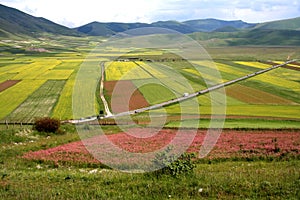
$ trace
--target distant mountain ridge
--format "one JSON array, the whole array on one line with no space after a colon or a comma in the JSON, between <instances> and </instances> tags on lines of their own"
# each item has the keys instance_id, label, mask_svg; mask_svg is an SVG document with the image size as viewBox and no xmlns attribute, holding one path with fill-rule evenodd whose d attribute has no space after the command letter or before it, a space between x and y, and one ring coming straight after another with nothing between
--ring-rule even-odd
<instances>
[{"instance_id":1,"label":"distant mountain ridge","mask_svg":"<svg viewBox=\"0 0 300 200\"><path fill-rule=\"evenodd\" d=\"M166 28L174 30L184 34L196 32L209 32L227 27L231 27L233 29L243 29L255 27L258 24L252 24L244 22L240 20L232 21L228 21L213 19L200 19L198 20L191 20L183 22L173 21L162 21L154 22L150 24L144 23L118 23L114 22L110 23L94 22L75 28L75 30L88 35L97 36L110 36L130 29L137 28L149 27Z\"/></svg>"},{"instance_id":2,"label":"distant mountain ridge","mask_svg":"<svg viewBox=\"0 0 300 200\"><path fill-rule=\"evenodd\" d=\"M72 29L55 23L44 18L32 16L16 9L5 6L0 4L0 38L4 38L7 39L16 36L20 38L27 37L37 38L44 34L75 36L103 36L108 37L127 30L146 27L156 27L172 29L184 34L188 34L197 40L217 43L220 45L300 45L300 17L296 18L262 23L257 24L244 22L240 20L229 21L214 19L204 19L192 20L181 22L169 20L170 21L161 21L150 23L124 23L114 22L110 23L94 22Z\"/></svg>"}]
</instances>

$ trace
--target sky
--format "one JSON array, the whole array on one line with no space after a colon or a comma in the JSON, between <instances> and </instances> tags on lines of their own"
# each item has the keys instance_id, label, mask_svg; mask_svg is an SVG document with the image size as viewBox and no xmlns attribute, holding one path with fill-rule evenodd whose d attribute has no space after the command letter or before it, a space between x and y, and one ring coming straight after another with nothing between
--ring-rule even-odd
<instances>
[{"instance_id":1,"label":"sky","mask_svg":"<svg viewBox=\"0 0 300 200\"><path fill-rule=\"evenodd\" d=\"M157 21L173 20L180 21L211 18L226 20L242 20L251 23L257 23L297 17L300 17L300 0L291 0L287 1L283 0L104 0L16 0L0 0L0 3L7 6L16 8L31 15L38 17L43 17L57 23L73 28L95 21L102 22L140 22L149 23Z\"/></svg>"}]
</instances>

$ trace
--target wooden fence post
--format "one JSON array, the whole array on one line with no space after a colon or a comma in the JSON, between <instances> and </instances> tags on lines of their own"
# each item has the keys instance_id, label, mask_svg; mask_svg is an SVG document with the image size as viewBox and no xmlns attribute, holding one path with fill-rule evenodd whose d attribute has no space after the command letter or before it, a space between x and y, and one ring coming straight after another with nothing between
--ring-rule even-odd
<instances>
[{"instance_id":1,"label":"wooden fence post","mask_svg":"<svg viewBox=\"0 0 300 200\"><path fill-rule=\"evenodd\" d=\"M9 128L7 119L5 120L6 126L7 130Z\"/></svg>"}]
</instances>

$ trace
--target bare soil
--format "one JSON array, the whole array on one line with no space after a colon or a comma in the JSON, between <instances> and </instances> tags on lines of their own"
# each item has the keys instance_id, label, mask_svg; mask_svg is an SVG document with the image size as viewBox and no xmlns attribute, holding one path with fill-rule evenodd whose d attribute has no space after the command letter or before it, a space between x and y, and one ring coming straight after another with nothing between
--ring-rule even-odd
<instances>
[{"instance_id":1,"label":"bare soil","mask_svg":"<svg viewBox=\"0 0 300 200\"><path fill-rule=\"evenodd\" d=\"M19 80L7 80L7 81L0 83L0 92L1 92L11 87L21 81Z\"/></svg>"}]
</instances>

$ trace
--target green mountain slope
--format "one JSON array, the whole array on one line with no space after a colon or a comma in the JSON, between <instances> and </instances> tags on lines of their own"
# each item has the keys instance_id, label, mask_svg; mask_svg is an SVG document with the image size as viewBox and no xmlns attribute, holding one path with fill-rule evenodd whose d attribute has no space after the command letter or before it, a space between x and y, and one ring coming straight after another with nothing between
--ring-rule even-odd
<instances>
[{"instance_id":1,"label":"green mountain slope","mask_svg":"<svg viewBox=\"0 0 300 200\"><path fill-rule=\"evenodd\" d=\"M73 30L63 26L50 21L44 18L35 17L20 11L16 9L5 6L0 4L0 35L5 35L9 34L18 35L23 35L34 36L43 33L49 33L75 36L80 34Z\"/></svg>"},{"instance_id":2,"label":"green mountain slope","mask_svg":"<svg viewBox=\"0 0 300 200\"><path fill-rule=\"evenodd\" d=\"M115 22L111 23L107 23L94 22L75 28L76 31L92 36L109 36L114 35L120 32L123 32L127 30L137 28L147 27L151 26L149 24L141 23L117 23Z\"/></svg>"},{"instance_id":3,"label":"green mountain slope","mask_svg":"<svg viewBox=\"0 0 300 200\"><path fill-rule=\"evenodd\" d=\"M221 29L225 27L232 27L237 29L241 29L250 28L254 27L256 24L252 24L244 22L240 20L232 21L227 21L215 19L201 19L199 20L192 20L183 22L183 23L192 27L198 32L202 31L203 32L208 32L213 31L217 29Z\"/></svg>"},{"instance_id":4,"label":"green mountain slope","mask_svg":"<svg viewBox=\"0 0 300 200\"><path fill-rule=\"evenodd\" d=\"M254 28L259 29L264 29L281 30L300 30L300 17L296 18L290 19L276 21L268 22L259 24Z\"/></svg>"},{"instance_id":5,"label":"green mountain slope","mask_svg":"<svg viewBox=\"0 0 300 200\"><path fill-rule=\"evenodd\" d=\"M182 22L174 21L171 20L167 21L160 21L149 24L145 23L109 23L93 22L74 29L85 34L96 36L108 36L116 34L120 32L124 32L124 31L136 28L150 27L165 28L177 31L184 34L196 32L208 32L221 29L227 27L231 27L234 29L244 29L253 27L257 24L251 24L241 21L226 21L214 19L205 19L201 20L194 20Z\"/></svg>"}]
</instances>

